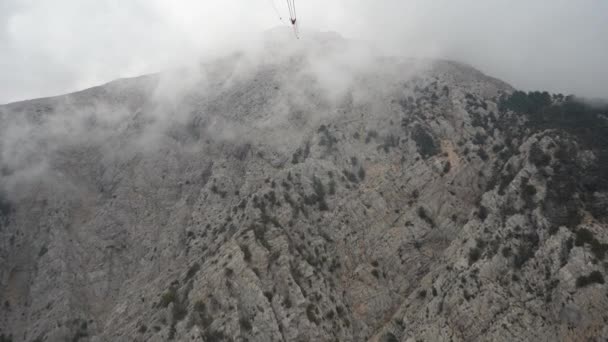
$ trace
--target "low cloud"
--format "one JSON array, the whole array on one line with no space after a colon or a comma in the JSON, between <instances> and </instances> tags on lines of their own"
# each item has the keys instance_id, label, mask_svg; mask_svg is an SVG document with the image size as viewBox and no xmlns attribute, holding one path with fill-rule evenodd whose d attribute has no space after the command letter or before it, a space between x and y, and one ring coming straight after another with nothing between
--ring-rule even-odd
<instances>
[{"instance_id":1,"label":"low cloud","mask_svg":"<svg viewBox=\"0 0 608 342\"><path fill-rule=\"evenodd\" d=\"M271 3L286 17L287 10L283 0L228 1L200 0L169 1L164 0L117 2L108 0L94 1L61 0L49 1L4 0L0 5L0 103L64 93L103 83L119 77L133 76L173 68L200 58L220 55L232 49L250 44L260 32L281 24ZM591 97L608 97L604 85L608 83L608 69L604 64L608 57L608 45L603 43L608 32L605 15L608 11L608 2L593 0L570 1L564 0L520 0L456 1L388 0L378 1L356 0L338 0L334 1L309 0L297 1L299 21L303 29L336 31L348 38L371 42L384 53L454 59L467 63L523 89L542 89Z\"/></svg>"}]
</instances>

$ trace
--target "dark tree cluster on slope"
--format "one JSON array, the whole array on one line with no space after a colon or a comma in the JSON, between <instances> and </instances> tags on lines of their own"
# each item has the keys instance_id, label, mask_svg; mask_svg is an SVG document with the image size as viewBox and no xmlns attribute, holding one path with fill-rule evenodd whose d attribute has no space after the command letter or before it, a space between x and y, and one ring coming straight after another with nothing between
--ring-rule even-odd
<instances>
[{"instance_id":1,"label":"dark tree cluster on slope","mask_svg":"<svg viewBox=\"0 0 608 342\"><path fill-rule=\"evenodd\" d=\"M431 157L439 153L440 149L433 136L422 127L419 125L413 129L412 133L412 137L416 143L418 148L419 152L424 159Z\"/></svg>"},{"instance_id":2,"label":"dark tree cluster on slope","mask_svg":"<svg viewBox=\"0 0 608 342\"><path fill-rule=\"evenodd\" d=\"M572 134L585 144L585 148L606 148L608 141L608 105L592 105L586 100L568 96L562 101L552 101L552 96L546 92L526 92L516 91L510 96L502 96L499 106L502 111L511 110L515 112L524 114L529 120L532 127L539 130L548 129L562 129Z\"/></svg>"},{"instance_id":3,"label":"dark tree cluster on slope","mask_svg":"<svg viewBox=\"0 0 608 342\"><path fill-rule=\"evenodd\" d=\"M516 91L510 96L503 96L498 107L503 111L508 109L516 112L527 113L534 113L552 104L552 100L551 95L547 92L541 92L537 91L528 93L521 91Z\"/></svg>"},{"instance_id":4,"label":"dark tree cluster on slope","mask_svg":"<svg viewBox=\"0 0 608 342\"><path fill-rule=\"evenodd\" d=\"M544 204L545 209L555 228L564 225L572 228L580 223L581 216L578 209L583 205L597 219L604 219L608 217L608 209L592 205L597 201L597 194L608 190L608 105L604 104L591 105L589 101L578 99L572 96L551 95L545 92L533 92L527 93L518 91L509 96L502 96L499 107L504 111L510 110L522 115L529 121L525 128L531 129L532 134L549 130L557 130L562 141L554 154L554 173L547 185L547 197ZM547 155L537 146L532 146L529 161L540 167L551 164L551 157ZM583 150L593 152L594 159L584 167L578 160Z\"/></svg>"}]
</instances>

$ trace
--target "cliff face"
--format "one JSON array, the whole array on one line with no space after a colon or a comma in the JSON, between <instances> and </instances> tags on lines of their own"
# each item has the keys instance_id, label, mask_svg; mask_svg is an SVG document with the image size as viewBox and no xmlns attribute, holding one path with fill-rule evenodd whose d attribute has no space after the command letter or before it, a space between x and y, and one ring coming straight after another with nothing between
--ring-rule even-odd
<instances>
[{"instance_id":1,"label":"cliff face","mask_svg":"<svg viewBox=\"0 0 608 342\"><path fill-rule=\"evenodd\" d=\"M593 112L586 122L548 119L547 108L565 108L570 100L551 96L542 106L520 105L538 100L514 89L469 67L449 61L427 61L377 57L331 34L288 47L276 37L255 53L235 55L189 69L125 80L59 97L0 106L2 166L0 209L0 341L223 341L361 341L580 340L608 338L608 297L603 278L607 271L606 205L608 197L605 131L606 116Z\"/></svg>"}]
</instances>

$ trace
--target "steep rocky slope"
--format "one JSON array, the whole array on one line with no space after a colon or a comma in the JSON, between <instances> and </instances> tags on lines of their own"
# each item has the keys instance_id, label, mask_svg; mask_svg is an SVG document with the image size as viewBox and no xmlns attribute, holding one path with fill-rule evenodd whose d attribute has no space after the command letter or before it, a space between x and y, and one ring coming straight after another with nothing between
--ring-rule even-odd
<instances>
[{"instance_id":1,"label":"steep rocky slope","mask_svg":"<svg viewBox=\"0 0 608 342\"><path fill-rule=\"evenodd\" d=\"M606 115L561 96L515 93L510 86L456 62L374 57L368 50L330 34L320 34L296 43L276 36L263 43L263 49L233 55L189 69L117 81L74 94L1 106L0 289L0 341L348 341L603 340L608 338L608 291L603 279L606 274L608 183Z\"/></svg>"}]
</instances>

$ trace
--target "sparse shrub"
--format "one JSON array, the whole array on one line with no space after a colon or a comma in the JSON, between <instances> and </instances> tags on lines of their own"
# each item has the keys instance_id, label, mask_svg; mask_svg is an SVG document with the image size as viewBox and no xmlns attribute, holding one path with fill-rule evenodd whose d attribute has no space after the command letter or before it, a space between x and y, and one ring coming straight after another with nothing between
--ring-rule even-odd
<instances>
[{"instance_id":1,"label":"sparse shrub","mask_svg":"<svg viewBox=\"0 0 608 342\"><path fill-rule=\"evenodd\" d=\"M285 308L289 308L288 309L292 307L292 304L291 300L288 295L284 298L283 302L283 306L284 304Z\"/></svg>"},{"instance_id":2,"label":"sparse shrub","mask_svg":"<svg viewBox=\"0 0 608 342\"><path fill-rule=\"evenodd\" d=\"M389 152L391 148L396 147L398 146L399 142L399 138L391 134L389 134L384 138L384 142L383 143L379 148L383 149L385 153Z\"/></svg>"},{"instance_id":3,"label":"sparse shrub","mask_svg":"<svg viewBox=\"0 0 608 342\"><path fill-rule=\"evenodd\" d=\"M251 228L257 241L264 247L268 250L272 249L271 248L268 242L265 237L266 228L262 225L256 224L252 224Z\"/></svg>"},{"instance_id":4,"label":"sparse shrub","mask_svg":"<svg viewBox=\"0 0 608 342\"><path fill-rule=\"evenodd\" d=\"M364 180L366 175L364 168L362 166L359 168L358 175L358 176L360 180Z\"/></svg>"},{"instance_id":5,"label":"sparse shrub","mask_svg":"<svg viewBox=\"0 0 608 342\"><path fill-rule=\"evenodd\" d=\"M399 341L395 335L391 333L385 333L382 338L382 342L399 342Z\"/></svg>"},{"instance_id":6,"label":"sparse shrub","mask_svg":"<svg viewBox=\"0 0 608 342\"><path fill-rule=\"evenodd\" d=\"M12 213L14 209L12 204L11 203L7 198L6 194L5 193L0 191L0 219L7 217ZM5 335L0 335L0 336L4 336ZM0 342L2 342L1 339Z\"/></svg>"},{"instance_id":7,"label":"sparse shrub","mask_svg":"<svg viewBox=\"0 0 608 342\"><path fill-rule=\"evenodd\" d=\"M366 135L365 143L368 144L373 138L374 140L378 137L378 133L375 130L371 130L367 132L367 137Z\"/></svg>"},{"instance_id":8,"label":"sparse shrub","mask_svg":"<svg viewBox=\"0 0 608 342\"><path fill-rule=\"evenodd\" d=\"M315 313L315 308L313 304L308 304L307 309L306 307L306 312L308 320L316 324L317 325L320 323Z\"/></svg>"},{"instance_id":9,"label":"sparse shrub","mask_svg":"<svg viewBox=\"0 0 608 342\"><path fill-rule=\"evenodd\" d=\"M200 269L200 264L197 262L191 266L187 272L186 276L186 280L188 280L192 278Z\"/></svg>"},{"instance_id":10,"label":"sparse shrub","mask_svg":"<svg viewBox=\"0 0 608 342\"><path fill-rule=\"evenodd\" d=\"M577 246L582 246L587 243L590 244L595 240L594 234L589 230L585 228L581 228L576 230L575 237L576 235L575 244Z\"/></svg>"},{"instance_id":11,"label":"sparse shrub","mask_svg":"<svg viewBox=\"0 0 608 342\"><path fill-rule=\"evenodd\" d=\"M298 148L294 154L292 156L292 164L297 164L302 162L306 159L307 159L310 153L310 143L306 141L304 148ZM288 178L288 180L291 176L289 173Z\"/></svg>"},{"instance_id":12,"label":"sparse shrub","mask_svg":"<svg viewBox=\"0 0 608 342\"><path fill-rule=\"evenodd\" d=\"M528 184L528 180L526 178L522 183L522 197L525 203L526 207L526 208L531 210L535 208L534 196L536 195L537 191L536 187L532 184Z\"/></svg>"},{"instance_id":13,"label":"sparse shrub","mask_svg":"<svg viewBox=\"0 0 608 342\"><path fill-rule=\"evenodd\" d=\"M605 256L608 251L608 244L602 243L601 243L597 240L595 240L593 244L591 246L591 250L592 252L598 260L603 260Z\"/></svg>"},{"instance_id":14,"label":"sparse shrub","mask_svg":"<svg viewBox=\"0 0 608 342\"><path fill-rule=\"evenodd\" d=\"M314 177L313 178L313 187L314 191L318 198L322 198L321 199L325 197L325 189L323 184L316 176Z\"/></svg>"},{"instance_id":15,"label":"sparse shrub","mask_svg":"<svg viewBox=\"0 0 608 342\"><path fill-rule=\"evenodd\" d=\"M348 180L353 183L358 183L358 179L356 175L351 172L347 170L343 170L343 173Z\"/></svg>"},{"instance_id":16,"label":"sparse shrub","mask_svg":"<svg viewBox=\"0 0 608 342\"><path fill-rule=\"evenodd\" d=\"M479 132L477 132L474 137L473 139L473 143L477 145L482 145L486 142L487 136Z\"/></svg>"},{"instance_id":17,"label":"sparse shrub","mask_svg":"<svg viewBox=\"0 0 608 342\"><path fill-rule=\"evenodd\" d=\"M481 255L481 251L479 248L475 247L469 250L468 259L469 266L473 265L476 262L480 259Z\"/></svg>"},{"instance_id":18,"label":"sparse shrub","mask_svg":"<svg viewBox=\"0 0 608 342\"><path fill-rule=\"evenodd\" d=\"M252 255L248 246L243 244L244 245L240 245L240 248L243 254L243 257L244 261L249 262L251 261Z\"/></svg>"},{"instance_id":19,"label":"sparse shrub","mask_svg":"<svg viewBox=\"0 0 608 342\"><path fill-rule=\"evenodd\" d=\"M443 173L444 175L450 172L451 168L451 164L450 161L447 161L444 165L443 169Z\"/></svg>"},{"instance_id":20,"label":"sparse shrub","mask_svg":"<svg viewBox=\"0 0 608 342\"><path fill-rule=\"evenodd\" d=\"M239 320L239 324L241 328L242 329L246 331L251 331L253 327L248 317L241 317Z\"/></svg>"},{"instance_id":21,"label":"sparse shrub","mask_svg":"<svg viewBox=\"0 0 608 342\"><path fill-rule=\"evenodd\" d=\"M533 232L531 233L523 235L522 240L517 252L514 256L514 266L518 269L522 267L529 259L533 257L535 253L538 248L539 242L539 238L537 233Z\"/></svg>"},{"instance_id":22,"label":"sparse shrub","mask_svg":"<svg viewBox=\"0 0 608 342\"><path fill-rule=\"evenodd\" d=\"M195 319L196 324L201 326L201 327L205 329L210 326L213 322L213 318L208 312L205 303L200 300L198 300L194 305L194 310L193 314Z\"/></svg>"},{"instance_id":23,"label":"sparse shrub","mask_svg":"<svg viewBox=\"0 0 608 342\"><path fill-rule=\"evenodd\" d=\"M489 157L485 151L485 150L481 148L477 150L477 151L478 156L484 161L486 161L490 158Z\"/></svg>"},{"instance_id":24,"label":"sparse shrub","mask_svg":"<svg viewBox=\"0 0 608 342\"><path fill-rule=\"evenodd\" d=\"M575 243L576 246L583 246L586 244L590 244L592 252L598 260L604 260L605 256L608 251L608 244L602 243L596 239L593 233L589 230L585 228L581 228L576 230L575 234L576 238Z\"/></svg>"},{"instance_id":25,"label":"sparse shrub","mask_svg":"<svg viewBox=\"0 0 608 342\"><path fill-rule=\"evenodd\" d=\"M210 329L206 331L204 335L205 339L203 339L207 342L221 342L226 341L226 337L224 333L220 331Z\"/></svg>"},{"instance_id":26,"label":"sparse shrub","mask_svg":"<svg viewBox=\"0 0 608 342\"><path fill-rule=\"evenodd\" d=\"M538 167L545 167L545 166L549 165L550 161L551 161L551 157L544 152L539 146L538 144L533 144L530 150L530 152L528 158L529 162Z\"/></svg>"},{"instance_id":27,"label":"sparse shrub","mask_svg":"<svg viewBox=\"0 0 608 342\"><path fill-rule=\"evenodd\" d=\"M334 179L332 178L329 183L328 185L329 189L328 191L329 195L335 195L336 191L336 183Z\"/></svg>"},{"instance_id":28,"label":"sparse shrub","mask_svg":"<svg viewBox=\"0 0 608 342\"><path fill-rule=\"evenodd\" d=\"M339 305L337 306L336 307L336 311L339 317L344 318L346 317L346 313L345 308Z\"/></svg>"},{"instance_id":29,"label":"sparse shrub","mask_svg":"<svg viewBox=\"0 0 608 342\"><path fill-rule=\"evenodd\" d=\"M605 283L603 275L598 271L593 271L587 276L581 276L577 278L576 282L576 286L579 288L586 287L593 284L603 284Z\"/></svg>"},{"instance_id":30,"label":"sparse shrub","mask_svg":"<svg viewBox=\"0 0 608 342\"><path fill-rule=\"evenodd\" d=\"M424 221L427 223L433 228L435 227L435 223L434 222L429 216L426 211L424 207L419 207L417 211L418 216Z\"/></svg>"},{"instance_id":31,"label":"sparse shrub","mask_svg":"<svg viewBox=\"0 0 608 342\"><path fill-rule=\"evenodd\" d=\"M516 176L516 174L510 172L506 172L508 173L503 174L500 180L498 191L499 195L503 196L505 195L505 191L508 185L510 185Z\"/></svg>"},{"instance_id":32,"label":"sparse shrub","mask_svg":"<svg viewBox=\"0 0 608 342\"><path fill-rule=\"evenodd\" d=\"M169 329L168 340L173 340L175 338L176 332L176 324L172 324Z\"/></svg>"},{"instance_id":33,"label":"sparse shrub","mask_svg":"<svg viewBox=\"0 0 608 342\"><path fill-rule=\"evenodd\" d=\"M477 127L484 127L484 121L479 113L474 112L470 112L470 114L472 118L471 122L472 126Z\"/></svg>"},{"instance_id":34,"label":"sparse shrub","mask_svg":"<svg viewBox=\"0 0 608 342\"><path fill-rule=\"evenodd\" d=\"M173 318L174 322L177 322L182 320L187 316L188 310L187 312L187 307L180 301L175 300L174 303L172 311Z\"/></svg>"},{"instance_id":35,"label":"sparse shrub","mask_svg":"<svg viewBox=\"0 0 608 342\"><path fill-rule=\"evenodd\" d=\"M335 137L331 135L330 131L327 129L325 129L318 132L322 135L319 142L320 147L321 146L325 146L326 148L326 152L327 152L331 151L334 147L334 146L338 141Z\"/></svg>"},{"instance_id":36,"label":"sparse shrub","mask_svg":"<svg viewBox=\"0 0 608 342\"><path fill-rule=\"evenodd\" d=\"M328 210L328 206L325 198L326 194L324 185L315 175L313 178L313 185L314 195L310 196L306 199L307 204L311 204L317 202L319 210L324 211Z\"/></svg>"},{"instance_id":37,"label":"sparse shrub","mask_svg":"<svg viewBox=\"0 0 608 342\"><path fill-rule=\"evenodd\" d=\"M417 189L413 191L411 195L414 199L418 199L419 197L419 192Z\"/></svg>"},{"instance_id":38,"label":"sparse shrub","mask_svg":"<svg viewBox=\"0 0 608 342\"><path fill-rule=\"evenodd\" d=\"M196 301L193 307L195 311L199 313L203 313L206 312L206 306L204 302L200 300Z\"/></svg>"},{"instance_id":39,"label":"sparse shrub","mask_svg":"<svg viewBox=\"0 0 608 342\"><path fill-rule=\"evenodd\" d=\"M477 213L478 216L481 221L485 221L488 215L488 211L486 207L482 205L481 205Z\"/></svg>"}]
</instances>

